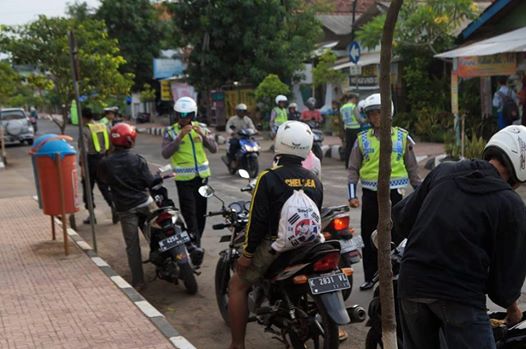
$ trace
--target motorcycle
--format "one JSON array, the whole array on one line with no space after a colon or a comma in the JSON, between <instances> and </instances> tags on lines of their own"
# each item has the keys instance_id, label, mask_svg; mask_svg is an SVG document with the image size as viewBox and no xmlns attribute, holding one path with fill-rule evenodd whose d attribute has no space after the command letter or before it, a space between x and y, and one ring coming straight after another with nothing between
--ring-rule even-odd
<instances>
[{"instance_id":1,"label":"motorcycle","mask_svg":"<svg viewBox=\"0 0 526 349\"><path fill-rule=\"evenodd\" d=\"M181 213L175 206L174 202L168 198L168 193L162 182L150 188L150 192L158 208L147 217L144 218L143 224L146 237L150 244L150 248L149 259L143 263L150 262L156 266L156 277L166 281L178 284L180 279L183 282L187 293L192 294L196 294L198 290L198 285L195 275L199 274L196 265L200 265L204 254L203 250L195 246L190 235L187 230ZM165 175L164 179L171 175Z\"/></svg>"},{"instance_id":2,"label":"motorcycle","mask_svg":"<svg viewBox=\"0 0 526 349\"><path fill-rule=\"evenodd\" d=\"M327 207L322 208L321 213L322 222L321 224L323 234L326 240L338 240L341 246L340 268L351 268L352 265L361 261L361 249L363 246L363 241L361 235L354 235L353 229L349 227L350 220L349 213L350 209L348 205L343 205L339 206ZM352 292L353 278L352 274L348 276L350 288L342 291L343 299L347 300Z\"/></svg>"},{"instance_id":3,"label":"motorcycle","mask_svg":"<svg viewBox=\"0 0 526 349\"><path fill-rule=\"evenodd\" d=\"M275 335L278 340L293 348L304 348L311 343L316 348L332 349L339 347L338 326L353 322L362 322L365 318L365 310L359 306L345 307L340 291L350 287L347 276L350 270L339 268L340 244L334 241L307 246L303 248L282 253L270 267L264 279L253 286L249 293L249 321L255 321L264 326L266 331ZM245 201L233 202L226 207L224 201L219 198L212 187L204 186L199 189L200 194L206 197L214 196L222 202L222 209L216 212L210 212L208 216L222 215L226 223L213 225L216 230L228 228L231 233L221 237L219 242L229 242L228 247L222 251L216 267L215 282L216 297L221 315L225 322L229 324L228 305L228 287L236 261L240 255L249 213L249 203ZM241 191L250 191L250 186L245 186Z\"/></svg>"},{"instance_id":4,"label":"motorcycle","mask_svg":"<svg viewBox=\"0 0 526 349\"><path fill-rule=\"evenodd\" d=\"M230 174L235 174L240 169L244 169L249 172L250 177L255 178L259 171L258 157L259 157L260 146L254 138L257 131L253 129L246 128L238 131L237 133L239 140L239 149L233 157L233 160L229 160L228 156L223 156L222 159L228 169Z\"/></svg>"},{"instance_id":5,"label":"motorcycle","mask_svg":"<svg viewBox=\"0 0 526 349\"><path fill-rule=\"evenodd\" d=\"M322 144L324 140L324 136L323 132L320 128L319 123L316 122L311 120L306 122L309 126L311 129L313 133L313 143L312 150L313 152L320 161L321 162L323 161L323 157Z\"/></svg>"},{"instance_id":6,"label":"motorcycle","mask_svg":"<svg viewBox=\"0 0 526 349\"><path fill-rule=\"evenodd\" d=\"M522 320L518 323L508 328L504 320L506 316L506 312L490 312L488 313L497 349L521 349L526 348L526 312L523 312ZM370 303L368 309L368 314L369 318L365 324L370 328L366 336L365 349L370 349L383 348L381 320L380 291L378 285L374 292L373 298ZM393 273L393 281L394 299L397 299L397 284L400 267L407 240L405 238L400 244L392 249L391 254L391 258ZM397 326L397 341L398 348L403 348L403 334L401 329L398 302L395 302L395 310ZM441 348L447 349L447 345L441 335ZM371 238L375 246L377 246L375 232L374 232ZM378 272L374 277L373 282L378 282Z\"/></svg>"}]
</instances>

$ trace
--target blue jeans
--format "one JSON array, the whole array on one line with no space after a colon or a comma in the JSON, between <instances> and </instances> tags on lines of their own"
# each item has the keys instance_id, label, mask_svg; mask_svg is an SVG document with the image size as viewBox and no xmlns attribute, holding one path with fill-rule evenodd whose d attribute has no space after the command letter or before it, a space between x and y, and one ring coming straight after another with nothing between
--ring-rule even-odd
<instances>
[{"instance_id":1,"label":"blue jeans","mask_svg":"<svg viewBox=\"0 0 526 349\"><path fill-rule=\"evenodd\" d=\"M424 303L400 298L400 316L402 325L404 349L436 349L445 348L439 344L444 341L448 349L464 349L468 348L479 349L496 349L495 343L488 316L484 310L469 305L443 300L429 300Z\"/></svg>"},{"instance_id":2,"label":"blue jeans","mask_svg":"<svg viewBox=\"0 0 526 349\"><path fill-rule=\"evenodd\" d=\"M499 130L504 128L510 125L511 124L508 124L504 118L504 114L503 111L499 111L501 112L497 112L498 120L497 118L498 128Z\"/></svg>"}]
</instances>

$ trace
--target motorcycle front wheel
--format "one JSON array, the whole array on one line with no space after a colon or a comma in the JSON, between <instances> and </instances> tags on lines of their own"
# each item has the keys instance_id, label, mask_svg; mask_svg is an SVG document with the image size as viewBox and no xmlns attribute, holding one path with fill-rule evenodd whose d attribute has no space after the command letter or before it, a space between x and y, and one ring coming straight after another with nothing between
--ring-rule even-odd
<instances>
[{"instance_id":1,"label":"motorcycle front wheel","mask_svg":"<svg viewBox=\"0 0 526 349\"><path fill-rule=\"evenodd\" d=\"M244 160L245 163L244 166L250 176L250 178L256 178L258 174L259 168L258 160L257 157L246 157Z\"/></svg>"},{"instance_id":2,"label":"motorcycle front wheel","mask_svg":"<svg viewBox=\"0 0 526 349\"><path fill-rule=\"evenodd\" d=\"M215 289L216 299L219 309L221 316L227 325L229 325L228 302L229 298L228 293L229 289L228 288L230 280L232 273L231 266L231 262L228 257L226 253L220 257L216 266L215 277Z\"/></svg>"}]
</instances>

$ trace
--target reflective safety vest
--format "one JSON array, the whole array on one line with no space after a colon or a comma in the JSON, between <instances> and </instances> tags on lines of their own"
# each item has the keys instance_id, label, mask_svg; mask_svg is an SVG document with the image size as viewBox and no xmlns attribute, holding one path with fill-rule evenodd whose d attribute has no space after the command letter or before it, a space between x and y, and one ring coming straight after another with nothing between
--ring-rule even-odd
<instances>
[{"instance_id":1,"label":"reflective safety vest","mask_svg":"<svg viewBox=\"0 0 526 349\"><path fill-rule=\"evenodd\" d=\"M171 160L172 167L176 175L175 180L178 181L186 181L191 180L197 177L206 178L211 175L209 164L204 148L203 142L198 133L193 130L191 132L184 136L179 145L179 149L172 155ZM180 125L177 123L167 129L168 133L173 140L175 139L180 131ZM198 126L199 122L192 122L192 125Z\"/></svg>"},{"instance_id":2,"label":"reflective safety vest","mask_svg":"<svg viewBox=\"0 0 526 349\"><path fill-rule=\"evenodd\" d=\"M380 140L374 136L374 129L369 129L358 134L358 145L363 157L362 165L359 172L362 187L370 190L377 191L379 170ZM391 172L390 189L405 188L409 183L408 173L405 167L404 160L404 156L406 149L408 137L407 131L397 127L393 127L391 132L392 136Z\"/></svg>"},{"instance_id":3,"label":"reflective safety vest","mask_svg":"<svg viewBox=\"0 0 526 349\"><path fill-rule=\"evenodd\" d=\"M341 114L344 125L345 128L350 129L359 129L361 125L360 124L356 117L355 112L356 105L352 103L345 103L340 109L340 114Z\"/></svg>"},{"instance_id":4,"label":"reflective safety vest","mask_svg":"<svg viewBox=\"0 0 526 349\"><path fill-rule=\"evenodd\" d=\"M98 134L103 134L104 140L104 152L108 151L110 148L109 133L107 128L104 124L93 122L95 123L89 122L91 123L87 123L91 136L93 143L94 148L97 153L101 153L101 147Z\"/></svg>"},{"instance_id":5,"label":"reflective safety vest","mask_svg":"<svg viewBox=\"0 0 526 349\"><path fill-rule=\"evenodd\" d=\"M280 125L287 121L288 121L288 113L286 109L284 108L276 107L275 106L274 111L276 114L276 118L275 116L274 122L276 125Z\"/></svg>"}]
</instances>

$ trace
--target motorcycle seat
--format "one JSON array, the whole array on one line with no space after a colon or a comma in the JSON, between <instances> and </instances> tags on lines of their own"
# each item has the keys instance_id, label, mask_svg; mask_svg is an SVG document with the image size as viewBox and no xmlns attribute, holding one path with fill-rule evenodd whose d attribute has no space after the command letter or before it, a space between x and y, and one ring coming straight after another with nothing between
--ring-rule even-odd
<instances>
[{"instance_id":1,"label":"motorcycle seat","mask_svg":"<svg viewBox=\"0 0 526 349\"><path fill-rule=\"evenodd\" d=\"M281 253L275 261L271 265L265 274L265 278L270 279L275 277L287 267L299 264L303 264L312 263L319 259L324 255L333 252L340 252L340 243L337 241L327 241L327 242L308 245L300 248Z\"/></svg>"},{"instance_id":2,"label":"motorcycle seat","mask_svg":"<svg viewBox=\"0 0 526 349\"><path fill-rule=\"evenodd\" d=\"M324 218L328 216L334 212L345 212L349 211L349 207L346 205L339 205L341 206L324 207L322 208L320 213L322 218Z\"/></svg>"}]
</instances>

